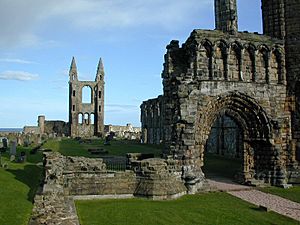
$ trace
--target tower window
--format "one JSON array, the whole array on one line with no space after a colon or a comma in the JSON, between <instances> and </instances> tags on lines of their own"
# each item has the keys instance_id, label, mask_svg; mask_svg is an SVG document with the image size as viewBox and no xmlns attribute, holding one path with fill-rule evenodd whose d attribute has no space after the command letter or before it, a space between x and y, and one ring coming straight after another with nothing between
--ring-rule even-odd
<instances>
[{"instance_id":1,"label":"tower window","mask_svg":"<svg viewBox=\"0 0 300 225\"><path fill-rule=\"evenodd\" d=\"M99 106L99 112L101 112L101 106Z\"/></svg>"},{"instance_id":2,"label":"tower window","mask_svg":"<svg viewBox=\"0 0 300 225\"><path fill-rule=\"evenodd\" d=\"M92 113L90 115L90 123L93 125L95 122L95 115L96 114Z\"/></svg>"},{"instance_id":3,"label":"tower window","mask_svg":"<svg viewBox=\"0 0 300 225\"><path fill-rule=\"evenodd\" d=\"M92 102L92 90L90 86L84 86L82 89L82 103L84 103L91 104Z\"/></svg>"},{"instance_id":4,"label":"tower window","mask_svg":"<svg viewBox=\"0 0 300 225\"><path fill-rule=\"evenodd\" d=\"M73 111L75 111L75 105L73 105L72 108Z\"/></svg>"},{"instance_id":5,"label":"tower window","mask_svg":"<svg viewBox=\"0 0 300 225\"><path fill-rule=\"evenodd\" d=\"M101 96L102 92L100 90L99 92L99 98L101 98Z\"/></svg>"},{"instance_id":6,"label":"tower window","mask_svg":"<svg viewBox=\"0 0 300 225\"><path fill-rule=\"evenodd\" d=\"M73 94L72 94L74 98L75 96L75 90L73 90Z\"/></svg>"}]
</instances>

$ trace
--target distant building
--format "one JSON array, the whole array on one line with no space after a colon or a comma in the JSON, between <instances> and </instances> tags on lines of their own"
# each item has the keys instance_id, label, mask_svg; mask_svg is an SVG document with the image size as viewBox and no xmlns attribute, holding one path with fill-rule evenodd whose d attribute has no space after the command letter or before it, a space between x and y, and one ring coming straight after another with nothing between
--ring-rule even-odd
<instances>
[{"instance_id":1,"label":"distant building","mask_svg":"<svg viewBox=\"0 0 300 225\"><path fill-rule=\"evenodd\" d=\"M134 127L129 123L130 124L126 124L126 126L110 125L105 125L104 127L104 131L105 135L109 135L112 131L115 135L115 137L119 138L123 138L133 140L133 139L135 140L140 139L141 133L141 128L139 127Z\"/></svg>"}]
</instances>

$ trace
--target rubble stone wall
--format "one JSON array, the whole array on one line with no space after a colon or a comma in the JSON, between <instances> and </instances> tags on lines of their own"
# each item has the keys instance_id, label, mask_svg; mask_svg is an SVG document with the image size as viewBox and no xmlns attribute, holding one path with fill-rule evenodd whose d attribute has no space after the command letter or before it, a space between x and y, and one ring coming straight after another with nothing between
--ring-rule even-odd
<instances>
[{"instance_id":1,"label":"rubble stone wall","mask_svg":"<svg viewBox=\"0 0 300 225\"><path fill-rule=\"evenodd\" d=\"M164 122L164 108L165 104L163 96L159 96L159 97L155 99L151 99L147 101L144 101L140 108L141 108L141 112L142 134L142 142L144 143L155 144L159 144L163 142L164 138Z\"/></svg>"},{"instance_id":2,"label":"rubble stone wall","mask_svg":"<svg viewBox=\"0 0 300 225\"><path fill-rule=\"evenodd\" d=\"M73 201L74 197L79 199L85 196L111 196L131 196L144 197L154 199L167 199L176 198L187 193L187 189L181 177L182 168L180 162L175 160L154 159L154 158L140 161L136 160L132 161L130 170L122 171L108 171L105 164L101 158L95 159L80 157L71 157L63 156L56 152L45 153L44 162L44 177L43 186L41 192L36 195L34 202L34 208L30 225L45 224L79 224Z\"/></svg>"}]
</instances>

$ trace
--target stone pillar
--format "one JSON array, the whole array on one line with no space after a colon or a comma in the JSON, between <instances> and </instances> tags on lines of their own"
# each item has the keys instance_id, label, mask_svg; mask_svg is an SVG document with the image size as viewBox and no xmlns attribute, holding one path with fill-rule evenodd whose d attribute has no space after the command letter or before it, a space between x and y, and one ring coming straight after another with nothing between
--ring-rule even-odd
<instances>
[{"instance_id":1,"label":"stone pillar","mask_svg":"<svg viewBox=\"0 0 300 225\"><path fill-rule=\"evenodd\" d=\"M238 30L238 22L236 0L215 0L215 19L216 29L221 31L230 33L235 34Z\"/></svg>"},{"instance_id":2,"label":"stone pillar","mask_svg":"<svg viewBox=\"0 0 300 225\"><path fill-rule=\"evenodd\" d=\"M45 116L44 115L40 115L39 117L38 115L38 126L40 129L40 133L43 134L45 133Z\"/></svg>"}]
</instances>

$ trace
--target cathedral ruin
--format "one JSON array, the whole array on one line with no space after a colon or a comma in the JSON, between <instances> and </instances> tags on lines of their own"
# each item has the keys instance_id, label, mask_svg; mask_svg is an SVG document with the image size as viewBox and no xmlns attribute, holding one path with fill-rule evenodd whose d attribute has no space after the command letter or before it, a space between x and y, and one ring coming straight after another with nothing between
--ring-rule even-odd
<instances>
[{"instance_id":1,"label":"cathedral ruin","mask_svg":"<svg viewBox=\"0 0 300 225\"><path fill-rule=\"evenodd\" d=\"M95 81L79 81L75 60L73 57L72 61L69 74L69 115L70 137L81 137L104 136L104 70L103 64L101 58L100 58L97 70ZM84 99L83 96L84 88L88 92L87 95L89 99Z\"/></svg>"},{"instance_id":2,"label":"cathedral ruin","mask_svg":"<svg viewBox=\"0 0 300 225\"><path fill-rule=\"evenodd\" d=\"M238 25L236 0L215 0L215 30L194 30L185 43L180 46L178 41L174 40L168 45L162 74L163 84L163 94L157 98L144 101L141 107L142 138L145 143L163 143L165 147L163 153L164 157L181 160L183 164L182 177L187 187L195 190L202 185L204 178L202 168L208 147L213 144L215 151L225 156L226 146L224 138L224 130L230 130L231 139L234 144L232 156L242 158L241 170L234 176L242 183L254 184L258 182L279 185L287 183L300 183L300 80L300 21L299 17L300 1L278 0L262 0L263 29L265 34L238 32ZM214 131L222 133L219 143L211 143L211 136Z\"/></svg>"}]
</instances>

